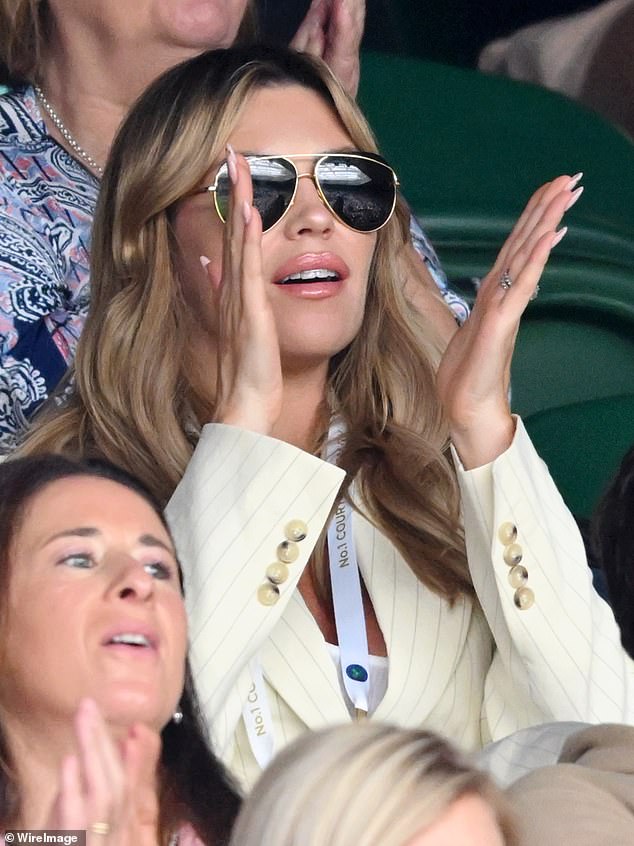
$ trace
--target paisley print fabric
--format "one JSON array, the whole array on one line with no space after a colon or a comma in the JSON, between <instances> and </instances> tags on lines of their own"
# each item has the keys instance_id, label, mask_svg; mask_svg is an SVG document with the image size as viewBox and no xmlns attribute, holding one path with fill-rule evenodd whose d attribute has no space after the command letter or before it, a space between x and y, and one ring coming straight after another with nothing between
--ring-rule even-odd
<instances>
[{"instance_id":1,"label":"paisley print fabric","mask_svg":"<svg viewBox=\"0 0 634 846\"><path fill-rule=\"evenodd\" d=\"M90 231L98 190L97 179L47 134L32 87L0 96L0 448L9 450L31 414L55 387L72 359L87 311L89 294L89 249Z\"/></svg>"},{"instance_id":2,"label":"paisley print fabric","mask_svg":"<svg viewBox=\"0 0 634 846\"><path fill-rule=\"evenodd\" d=\"M441 266L435 251L426 235L416 219L412 214L410 218L410 234L414 246L426 265L432 277L436 283L446 303L452 310L457 321L461 325L469 315L469 308L467 302L450 288L447 277Z\"/></svg>"}]
</instances>

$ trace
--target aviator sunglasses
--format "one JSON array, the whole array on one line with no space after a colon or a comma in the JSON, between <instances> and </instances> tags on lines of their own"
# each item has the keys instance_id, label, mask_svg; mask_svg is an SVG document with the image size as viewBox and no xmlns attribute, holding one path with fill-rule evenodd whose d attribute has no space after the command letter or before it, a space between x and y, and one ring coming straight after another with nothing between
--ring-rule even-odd
<instances>
[{"instance_id":1,"label":"aviator sunglasses","mask_svg":"<svg viewBox=\"0 0 634 846\"><path fill-rule=\"evenodd\" d=\"M398 180L392 168L380 157L370 153L328 153L324 154L279 155L250 155L245 157L250 169L253 187L253 204L261 216L263 231L269 230L282 219L292 204L301 178L307 177L312 179L323 202L338 220L351 229L359 232L370 233L382 228L390 219L395 208ZM213 184L197 190L193 193L213 193L216 211L224 224L228 217L231 183L227 163L222 162ZM315 159L313 173L299 173L294 160Z\"/></svg>"}]
</instances>

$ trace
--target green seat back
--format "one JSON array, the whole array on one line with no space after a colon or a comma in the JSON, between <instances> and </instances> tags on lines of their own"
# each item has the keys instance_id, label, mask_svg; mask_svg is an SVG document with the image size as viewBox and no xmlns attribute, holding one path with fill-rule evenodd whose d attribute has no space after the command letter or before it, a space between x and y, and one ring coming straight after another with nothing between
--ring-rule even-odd
<instances>
[{"instance_id":1,"label":"green seat back","mask_svg":"<svg viewBox=\"0 0 634 846\"><path fill-rule=\"evenodd\" d=\"M528 309L522 322L512 366L512 408L524 416L552 407L621 394L634 394L634 275L621 281L597 269L595 278L581 283L573 276L566 277L563 273L547 282L548 287Z\"/></svg>"},{"instance_id":2,"label":"green seat back","mask_svg":"<svg viewBox=\"0 0 634 846\"><path fill-rule=\"evenodd\" d=\"M363 56L359 101L377 135L383 151L397 169L405 195L431 235L451 276L464 277L484 274L529 196L537 186L561 173L584 172L585 195L569 217L571 231L563 243L569 255L631 268L634 264L634 145L624 135L593 113L562 96L542 88L469 70L408 58L366 52Z\"/></svg>"},{"instance_id":3,"label":"green seat back","mask_svg":"<svg viewBox=\"0 0 634 846\"><path fill-rule=\"evenodd\" d=\"M526 427L539 453L546 462L568 506L574 514L580 517L589 517L611 479L615 476L622 459L634 442L634 395L601 398L550 409L525 418Z\"/></svg>"},{"instance_id":4,"label":"green seat back","mask_svg":"<svg viewBox=\"0 0 634 846\"><path fill-rule=\"evenodd\" d=\"M404 193L432 239L450 280L480 277L488 271L528 197L537 186L558 174L584 171L585 194L565 219L570 231L553 252L542 281L540 297L526 309L513 366L513 408L524 416L548 408L602 396L634 392L634 145L624 135L596 115L564 97L538 87L421 60L376 54L364 54L360 100L385 154L398 171Z\"/></svg>"}]
</instances>

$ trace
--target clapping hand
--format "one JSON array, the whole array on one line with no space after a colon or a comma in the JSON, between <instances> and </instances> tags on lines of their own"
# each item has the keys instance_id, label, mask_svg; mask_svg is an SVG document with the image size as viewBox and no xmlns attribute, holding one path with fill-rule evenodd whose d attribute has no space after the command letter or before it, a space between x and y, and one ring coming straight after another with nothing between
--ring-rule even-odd
<instances>
[{"instance_id":1,"label":"clapping hand","mask_svg":"<svg viewBox=\"0 0 634 846\"><path fill-rule=\"evenodd\" d=\"M249 166L244 158L228 148L227 164L232 184L230 208L225 228L222 278L218 287L209 274L219 316L217 393L215 421L269 435L281 412L283 386L278 335L263 273L261 244L262 228L259 214L252 204L252 186Z\"/></svg>"},{"instance_id":2,"label":"clapping hand","mask_svg":"<svg viewBox=\"0 0 634 846\"><path fill-rule=\"evenodd\" d=\"M161 740L158 734L142 724L133 724L124 740L118 745L112 738L102 715L94 701L87 699L81 702L75 720L77 752L64 758L60 767L59 788L45 828L51 830L87 830L87 846L158 846L160 841L158 828L159 812L156 779Z\"/></svg>"},{"instance_id":3,"label":"clapping hand","mask_svg":"<svg viewBox=\"0 0 634 846\"><path fill-rule=\"evenodd\" d=\"M360 73L360 62L359 53L365 20L365 0L312 0L311 6L290 45L295 49L322 58L329 66L349 94L355 98L358 89Z\"/></svg>"},{"instance_id":4,"label":"clapping hand","mask_svg":"<svg viewBox=\"0 0 634 846\"><path fill-rule=\"evenodd\" d=\"M491 462L510 445L515 430L508 402L511 362L521 316L530 300L536 293L539 281L551 251L565 234L566 229L557 229L565 212L577 201L583 189L577 186L582 174L573 177L561 176L540 188L531 198L500 252L492 269L483 280L471 315L450 342L439 368L437 380L439 394L449 425L452 441L465 467L469 469Z\"/></svg>"}]
</instances>

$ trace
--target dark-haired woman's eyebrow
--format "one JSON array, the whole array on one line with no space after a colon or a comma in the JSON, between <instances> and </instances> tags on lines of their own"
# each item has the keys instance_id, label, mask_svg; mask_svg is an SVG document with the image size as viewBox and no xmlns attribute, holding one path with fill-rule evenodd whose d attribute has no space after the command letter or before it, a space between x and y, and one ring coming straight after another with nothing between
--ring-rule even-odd
<instances>
[{"instance_id":1,"label":"dark-haired woman's eyebrow","mask_svg":"<svg viewBox=\"0 0 634 846\"><path fill-rule=\"evenodd\" d=\"M100 530L95 527L77 527L65 530L56 533L47 538L44 542L44 546L60 538L76 536L81 537L92 537L101 534Z\"/></svg>"},{"instance_id":2,"label":"dark-haired woman's eyebrow","mask_svg":"<svg viewBox=\"0 0 634 846\"><path fill-rule=\"evenodd\" d=\"M175 551L172 547L153 535L149 534L144 534L139 538L139 542L144 546L160 547L168 552L171 556L175 557Z\"/></svg>"},{"instance_id":3,"label":"dark-haired woman's eyebrow","mask_svg":"<svg viewBox=\"0 0 634 846\"><path fill-rule=\"evenodd\" d=\"M103 533L96 527L82 526L63 530L52 535L44 541L44 546L58 539L65 537L94 537ZM167 551L171 556L175 556L175 549L160 539L151 534L147 533L140 536L138 540L141 545L146 546L158 547Z\"/></svg>"}]
</instances>

